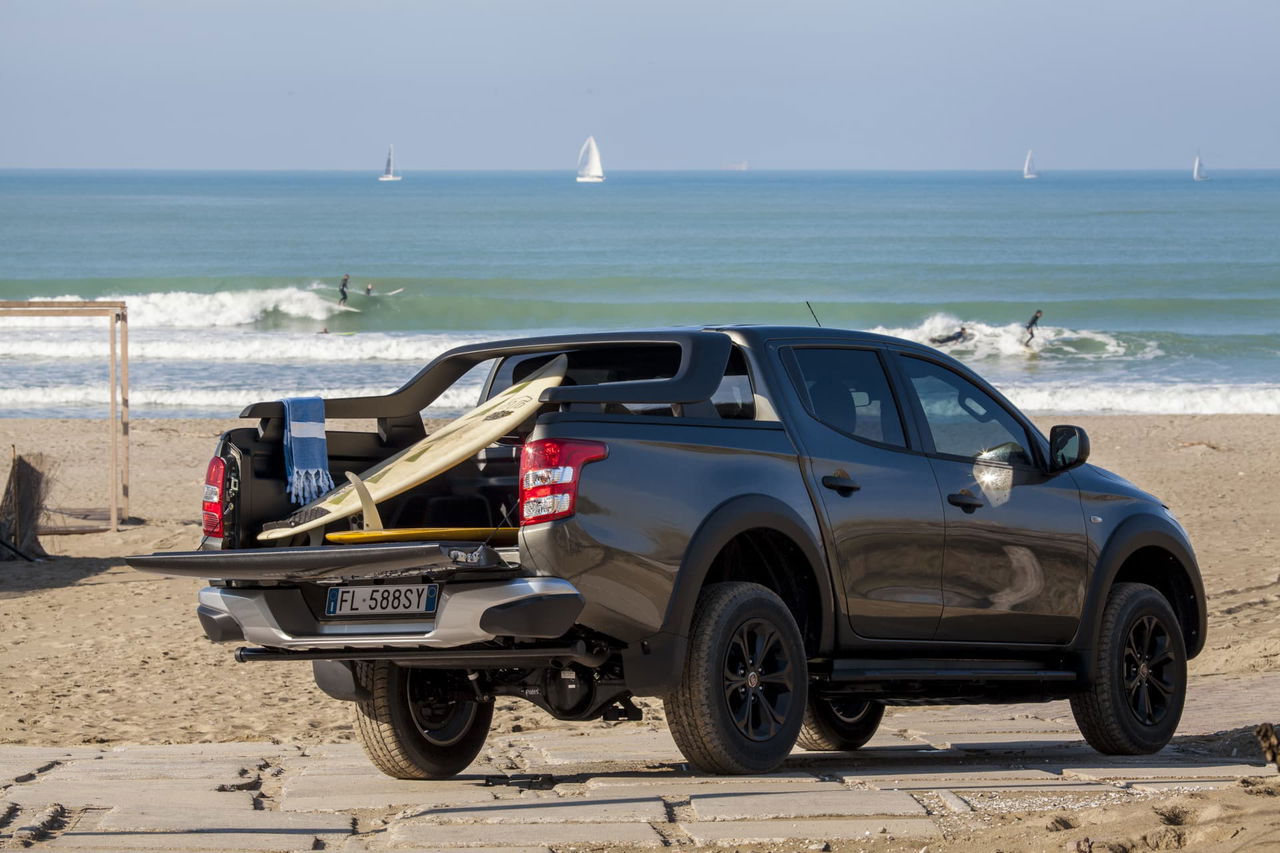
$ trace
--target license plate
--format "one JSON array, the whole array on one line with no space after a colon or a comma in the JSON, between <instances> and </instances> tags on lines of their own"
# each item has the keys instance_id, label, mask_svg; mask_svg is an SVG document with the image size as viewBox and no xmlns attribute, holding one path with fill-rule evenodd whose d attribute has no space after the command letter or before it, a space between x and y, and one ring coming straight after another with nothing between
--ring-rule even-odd
<instances>
[{"instance_id":1,"label":"license plate","mask_svg":"<svg viewBox=\"0 0 1280 853\"><path fill-rule=\"evenodd\" d=\"M439 584L431 584L332 587L328 590L325 612L325 616L370 616L394 614L430 614L436 611L439 589Z\"/></svg>"}]
</instances>

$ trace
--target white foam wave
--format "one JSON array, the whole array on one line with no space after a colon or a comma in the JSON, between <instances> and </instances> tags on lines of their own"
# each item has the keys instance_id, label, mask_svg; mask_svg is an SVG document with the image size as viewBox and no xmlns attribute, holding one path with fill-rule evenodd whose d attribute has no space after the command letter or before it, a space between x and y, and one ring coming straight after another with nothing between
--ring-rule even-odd
<instances>
[{"instance_id":1,"label":"white foam wave","mask_svg":"<svg viewBox=\"0 0 1280 853\"><path fill-rule=\"evenodd\" d=\"M210 330L198 335L141 331L130 336L129 355L134 360L220 362L267 361L273 363L298 362L318 362L332 364L366 361L406 362L424 365L433 358L456 346L488 340L494 336L477 334L394 334L382 333L338 334L233 332ZM23 334L0 336L0 357L86 360L101 361L107 353L107 341L103 335L70 334L51 330L31 330Z\"/></svg>"},{"instance_id":2,"label":"white foam wave","mask_svg":"<svg viewBox=\"0 0 1280 853\"><path fill-rule=\"evenodd\" d=\"M244 326L254 323L273 313L295 318L321 321L341 312L335 300L330 300L313 291L297 287L256 290L232 290L210 293L180 291L95 297L94 302L127 301L130 328L198 328ZM53 317L0 317L0 326L8 328L67 328L102 327L103 318ZM81 297L63 294L48 301L80 301Z\"/></svg>"},{"instance_id":3,"label":"white foam wave","mask_svg":"<svg viewBox=\"0 0 1280 853\"><path fill-rule=\"evenodd\" d=\"M1000 389L1012 402L1027 412L1042 413L1213 414L1280 414L1280 385L1261 384L1243 385L1129 383L1125 384L1048 383L1042 384L1002 383Z\"/></svg>"},{"instance_id":4,"label":"white foam wave","mask_svg":"<svg viewBox=\"0 0 1280 853\"><path fill-rule=\"evenodd\" d=\"M1028 345L1025 326L1019 323L996 325L959 319L951 314L934 314L915 327L874 327L867 331L902 338L937 347L962 360L977 360L1023 358L1032 353L1046 357L1092 360L1124 358L1135 359L1150 359L1162 354L1157 345L1150 341L1127 342L1106 332L1040 325ZM949 337L963 327L965 331L964 340L955 343L937 344L931 339Z\"/></svg>"},{"instance_id":5,"label":"white foam wave","mask_svg":"<svg viewBox=\"0 0 1280 853\"><path fill-rule=\"evenodd\" d=\"M383 395L394 389L390 387L354 386L348 387L286 389L276 388L206 389L160 389L133 387L130 392L130 404L132 409L205 409L237 412L255 402L300 396L317 396L328 398ZM0 408L29 409L108 407L109 403L109 388L104 384L91 386L59 385L36 388L0 388ZM479 384L450 388L428 408L428 412L465 411L478 403Z\"/></svg>"},{"instance_id":6,"label":"white foam wave","mask_svg":"<svg viewBox=\"0 0 1280 853\"><path fill-rule=\"evenodd\" d=\"M999 389L1020 408L1032 413L1233 414L1280 414L1280 385L1113 384L1055 383L1036 384L1002 383ZM173 409L236 412L253 402L278 399L287 396L319 396L328 398L387 394L393 387L365 386L278 388L264 387L224 389L160 389L141 387L131 388L130 403L136 411ZM43 387L0 387L0 409L105 408L109 400L106 386L56 385ZM467 381L447 391L428 408L428 412L459 412L477 405L479 381Z\"/></svg>"}]
</instances>

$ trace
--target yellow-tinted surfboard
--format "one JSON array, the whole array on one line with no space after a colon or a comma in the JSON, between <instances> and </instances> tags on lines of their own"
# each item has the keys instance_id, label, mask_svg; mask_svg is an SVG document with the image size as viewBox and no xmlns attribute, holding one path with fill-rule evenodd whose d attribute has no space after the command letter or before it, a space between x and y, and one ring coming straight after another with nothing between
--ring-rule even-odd
<instances>
[{"instance_id":1,"label":"yellow-tinted surfboard","mask_svg":"<svg viewBox=\"0 0 1280 853\"><path fill-rule=\"evenodd\" d=\"M488 541L489 545L499 546L516 545L519 528L511 527L473 527L455 528L405 528L334 532L326 534L326 541L335 544L369 544L412 541L462 541L479 542Z\"/></svg>"},{"instance_id":2,"label":"yellow-tinted surfboard","mask_svg":"<svg viewBox=\"0 0 1280 853\"><path fill-rule=\"evenodd\" d=\"M537 411L541 392L562 383L567 365L567 357L560 355L529 376L397 454L362 473L359 477L375 503L397 496L455 467L516 427ZM351 516L361 511L361 501L356 488L349 482L298 510L282 521L268 525L258 537L262 541L284 539Z\"/></svg>"}]
</instances>

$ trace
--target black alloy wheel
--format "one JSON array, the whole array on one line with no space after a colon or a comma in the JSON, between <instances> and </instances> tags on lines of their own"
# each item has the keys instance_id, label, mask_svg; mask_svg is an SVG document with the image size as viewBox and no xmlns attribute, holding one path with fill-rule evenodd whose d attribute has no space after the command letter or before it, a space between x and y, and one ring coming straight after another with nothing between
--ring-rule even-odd
<instances>
[{"instance_id":1,"label":"black alloy wheel","mask_svg":"<svg viewBox=\"0 0 1280 853\"><path fill-rule=\"evenodd\" d=\"M769 622L761 619L750 619L738 627L726 649L723 673L725 698L734 726L748 739L759 742L768 740L776 736L788 718L797 689L794 667L778 629Z\"/></svg>"},{"instance_id":2,"label":"black alloy wheel","mask_svg":"<svg viewBox=\"0 0 1280 853\"><path fill-rule=\"evenodd\" d=\"M775 592L757 583L731 581L709 584L698 594L680 686L664 699L668 726L677 745L692 765L707 773L738 774L770 772L778 767L791 752L804 720L808 685L807 659L803 639L792 612Z\"/></svg>"},{"instance_id":3,"label":"black alloy wheel","mask_svg":"<svg viewBox=\"0 0 1280 853\"><path fill-rule=\"evenodd\" d=\"M1130 710L1139 722L1148 726L1158 725L1168 714L1171 700L1177 688L1177 678L1174 672L1176 660L1167 628L1153 616L1141 616L1134 622L1129 632L1124 652L1124 684Z\"/></svg>"},{"instance_id":4,"label":"black alloy wheel","mask_svg":"<svg viewBox=\"0 0 1280 853\"><path fill-rule=\"evenodd\" d=\"M1094 657L1092 682L1070 698L1072 710L1081 731L1091 746L1105 754L1150 754L1161 750L1171 739L1181 717L1187 686L1187 660L1182 629L1169 602L1158 590L1147 584L1124 582L1113 585L1103 610Z\"/></svg>"},{"instance_id":5,"label":"black alloy wheel","mask_svg":"<svg viewBox=\"0 0 1280 853\"><path fill-rule=\"evenodd\" d=\"M355 672L357 681L369 697L352 703L357 733L369 760L384 773L398 779L440 779L455 775L468 767L484 745L493 716L493 703L478 700L465 672L406 668L389 661L356 661Z\"/></svg>"},{"instance_id":6,"label":"black alloy wheel","mask_svg":"<svg viewBox=\"0 0 1280 853\"><path fill-rule=\"evenodd\" d=\"M864 745L874 736L884 715L885 707L882 703L860 698L856 696L823 696L819 691L819 685L813 685L808 699L803 727L797 741L800 746L810 751L850 751L858 749Z\"/></svg>"}]
</instances>

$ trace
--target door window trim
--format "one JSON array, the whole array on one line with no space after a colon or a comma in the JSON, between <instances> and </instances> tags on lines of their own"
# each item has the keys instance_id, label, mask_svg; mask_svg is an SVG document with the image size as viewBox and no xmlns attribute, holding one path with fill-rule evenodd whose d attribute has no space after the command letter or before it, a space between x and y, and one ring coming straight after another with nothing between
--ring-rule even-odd
<instances>
[{"instance_id":1,"label":"door window trim","mask_svg":"<svg viewBox=\"0 0 1280 853\"><path fill-rule=\"evenodd\" d=\"M927 456L944 460L996 466L1004 468L1045 472L1044 452L1039 431L988 383L969 371L958 370L952 365L922 353L892 349L890 358L893 363L894 379L899 384L912 412L912 417L920 437L923 451ZM985 394L1023 429L1028 451L1033 456L1030 464L1017 463L951 454L938 451L933 441L932 431L913 385L901 360L907 358L914 358L948 371L971 383Z\"/></svg>"},{"instance_id":2,"label":"door window trim","mask_svg":"<svg viewBox=\"0 0 1280 853\"><path fill-rule=\"evenodd\" d=\"M817 423L841 435L869 446L897 452L922 454L923 448L914 420L907 415L894 373L887 361L887 354L883 347L829 342L786 343L779 348L781 359L804 412ZM804 376L795 353L799 349L844 350L869 351L875 355L882 371L902 429L905 446L872 440L846 431L818 417L804 382Z\"/></svg>"}]
</instances>

